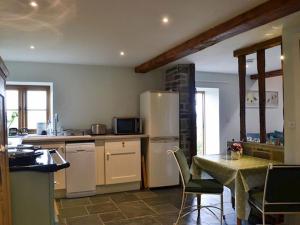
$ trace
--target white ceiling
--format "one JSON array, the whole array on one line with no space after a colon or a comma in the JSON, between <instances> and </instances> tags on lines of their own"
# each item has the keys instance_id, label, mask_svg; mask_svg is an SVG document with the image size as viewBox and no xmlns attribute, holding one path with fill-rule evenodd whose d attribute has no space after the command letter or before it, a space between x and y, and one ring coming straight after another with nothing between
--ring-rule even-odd
<instances>
[{"instance_id":1,"label":"white ceiling","mask_svg":"<svg viewBox=\"0 0 300 225\"><path fill-rule=\"evenodd\" d=\"M260 4L267 0L191 0L187 1L179 0L35 0L40 5L36 10L29 6L29 0L0 0L0 54L5 60L20 61L55 62L62 63L108 65L125 66L133 67L192 37L200 32L231 18ZM170 23L166 26L161 24L161 19L164 15L170 17ZM125 51L126 57L119 57L119 51ZM30 50L29 45L34 45L36 49Z\"/></svg>"},{"instance_id":2,"label":"white ceiling","mask_svg":"<svg viewBox=\"0 0 300 225\"><path fill-rule=\"evenodd\" d=\"M191 0L187 1L177 0L81 0L35 0L40 5L36 10L29 6L29 0L0 0L0 54L5 60L12 61L54 62L59 63L102 65L124 66L132 67L140 64L190 38L201 32L252 8L267 0ZM177 61L176 63L194 62L198 71L237 73L237 62L232 56L233 50L272 37L264 35L271 32L273 36L280 35L282 26L287 19L258 28L230 39L197 53ZM280 49L275 48L268 52L270 60L266 62L269 69L280 67ZM163 16L169 16L170 24L164 25L160 22ZM249 66L249 73L255 73L255 62ZM126 52L124 58L119 55L120 51ZM36 50L30 50L30 45L34 45Z\"/></svg>"},{"instance_id":3,"label":"white ceiling","mask_svg":"<svg viewBox=\"0 0 300 225\"><path fill-rule=\"evenodd\" d=\"M282 28L287 25L294 21L300 21L300 12L298 12L273 22L249 31L226 40L208 48L196 53L176 61L165 67L175 64L182 63L195 63L197 71L213 72L226 73L231 73L235 74L238 73L238 62L237 58L233 57L233 51L243 47L249 46L253 44L279 36L282 34ZM269 49L266 50L266 71L270 71L274 70L281 69L281 62L280 58L281 54L281 48L280 46ZM248 63L247 74L257 74L256 54L247 55L247 59L254 59L254 63Z\"/></svg>"}]
</instances>

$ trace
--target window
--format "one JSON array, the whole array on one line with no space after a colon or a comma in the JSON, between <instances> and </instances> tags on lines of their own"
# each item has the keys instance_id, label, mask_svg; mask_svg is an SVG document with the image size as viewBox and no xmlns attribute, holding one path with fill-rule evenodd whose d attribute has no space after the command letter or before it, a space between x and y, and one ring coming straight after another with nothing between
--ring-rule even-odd
<instances>
[{"instance_id":1,"label":"window","mask_svg":"<svg viewBox=\"0 0 300 225\"><path fill-rule=\"evenodd\" d=\"M37 123L42 122L47 123L50 116L50 86L38 86L16 85L7 85L6 97L7 105L7 124L9 129L13 127L18 128L28 128L30 131L35 132Z\"/></svg>"}]
</instances>

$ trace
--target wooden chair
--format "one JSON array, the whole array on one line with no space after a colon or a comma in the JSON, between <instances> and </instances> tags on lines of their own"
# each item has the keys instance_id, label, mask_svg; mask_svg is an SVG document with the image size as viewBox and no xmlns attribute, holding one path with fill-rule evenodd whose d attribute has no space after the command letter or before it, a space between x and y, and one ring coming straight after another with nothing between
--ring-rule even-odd
<instances>
[{"instance_id":1,"label":"wooden chair","mask_svg":"<svg viewBox=\"0 0 300 225\"><path fill-rule=\"evenodd\" d=\"M183 187L182 200L180 211L177 219L175 224L177 225L180 219L193 212L194 211L198 210L198 215L200 215L200 209L205 208L215 215L220 221L221 225L223 224L223 185L214 179L192 179L186 157L181 149L177 148L174 150L168 150L168 153L172 154L178 166L182 182ZM220 208L213 206L201 206L201 195L204 194L220 195L221 201L221 206ZM195 194L197 197L197 205L193 206L185 207L186 199L189 194ZM219 209L221 213L220 219L210 208ZM182 216L183 211L188 208L192 209L183 215ZM194 209L192 208L197 207Z\"/></svg>"},{"instance_id":2,"label":"wooden chair","mask_svg":"<svg viewBox=\"0 0 300 225\"><path fill-rule=\"evenodd\" d=\"M262 213L263 225L267 224L266 223L266 215L300 214L300 196L299 192L300 188L300 166L292 165L275 165L269 164L268 170L265 183L264 190L253 190L249 192L249 204L260 212Z\"/></svg>"}]
</instances>

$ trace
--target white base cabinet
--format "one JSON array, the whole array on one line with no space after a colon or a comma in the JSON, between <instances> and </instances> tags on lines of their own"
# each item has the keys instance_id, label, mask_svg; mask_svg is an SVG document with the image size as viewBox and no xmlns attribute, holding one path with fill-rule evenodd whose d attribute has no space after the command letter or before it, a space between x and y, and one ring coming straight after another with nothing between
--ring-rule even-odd
<instances>
[{"instance_id":1,"label":"white base cabinet","mask_svg":"<svg viewBox=\"0 0 300 225\"><path fill-rule=\"evenodd\" d=\"M105 183L105 167L104 156L105 152L104 143L103 141L96 141L95 146L96 144L96 184L99 185L104 185Z\"/></svg>"},{"instance_id":2,"label":"white base cabinet","mask_svg":"<svg viewBox=\"0 0 300 225\"><path fill-rule=\"evenodd\" d=\"M96 185L103 189L106 184L109 188L113 186L118 191L118 184L123 189L129 187L129 191L134 187L138 187L137 183L141 182L141 142L140 138L134 139L123 139L104 140L95 140L95 147L96 155L95 153L96 173ZM61 156L68 160L66 157L65 147L66 148L65 142L55 142L37 141L35 142L25 142L32 144L41 146L44 148L53 148L57 149ZM54 173L55 187L57 191L66 189L66 173L64 169ZM66 194L62 193L62 197ZM70 166L72 166L72 162Z\"/></svg>"},{"instance_id":3,"label":"white base cabinet","mask_svg":"<svg viewBox=\"0 0 300 225\"><path fill-rule=\"evenodd\" d=\"M123 141L106 141L105 144L105 184L113 184L133 182L141 180L141 144L140 140L125 140Z\"/></svg>"}]
</instances>

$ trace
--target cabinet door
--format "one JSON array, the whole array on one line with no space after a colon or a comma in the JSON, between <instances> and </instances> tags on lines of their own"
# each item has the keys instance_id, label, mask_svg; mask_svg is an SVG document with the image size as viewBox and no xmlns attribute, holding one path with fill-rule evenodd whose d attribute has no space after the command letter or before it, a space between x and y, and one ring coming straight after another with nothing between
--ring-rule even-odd
<instances>
[{"instance_id":1,"label":"cabinet door","mask_svg":"<svg viewBox=\"0 0 300 225\"><path fill-rule=\"evenodd\" d=\"M105 183L105 168L104 163L105 165L104 158L104 143L97 143L96 141L96 180L97 178L96 183L98 185L104 185Z\"/></svg>"},{"instance_id":2,"label":"cabinet door","mask_svg":"<svg viewBox=\"0 0 300 225\"><path fill-rule=\"evenodd\" d=\"M113 141L105 143L105 172L106 184L112 184L132 182L139 181L141 180L141 167L140 150L141 152L140 145L140 140L132 140L128 141Z\"/></svg>"},{"instance_id":3,"label":"cabinet door","mask_svg":"<svg viewBox=\"0 0 300 225\"><path fill-rule=\"evenodd\" d=\"M52 149L56 149L61 156L65 159L66 159L65 148L65 143L63 142L57 142L53 143L33 143L39 145L43 148ZM61 170L60 170L54 173L55 189L56 190L60 189L64 189L66 188L65 173L65 169Z\"/></svg>"}]
</instances>

